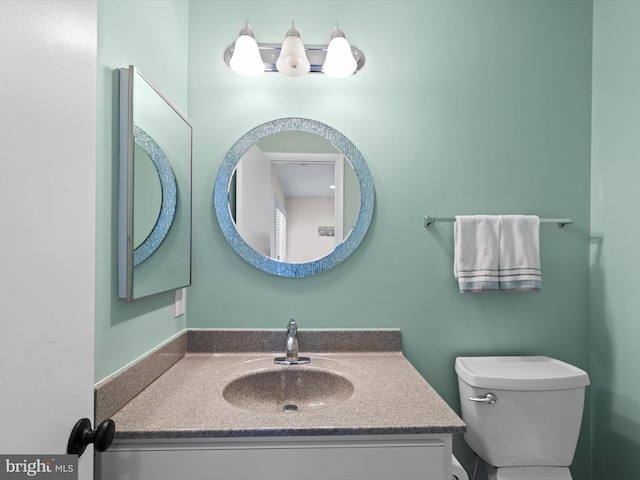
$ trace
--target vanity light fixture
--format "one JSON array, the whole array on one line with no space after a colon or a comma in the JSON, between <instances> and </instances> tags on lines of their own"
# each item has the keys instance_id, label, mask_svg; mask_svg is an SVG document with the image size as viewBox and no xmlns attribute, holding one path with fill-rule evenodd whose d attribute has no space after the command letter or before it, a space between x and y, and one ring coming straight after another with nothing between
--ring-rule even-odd
<instances>
[{"instance_id":1,"label":"vanity light fixture","mask_svg":"<svg viewBox=\"0 0 640 480\"><path fill-rule=\"evenodd\" d=\"M278 72L284 76L301 77L308 73L321 74L334 78L343 78L356 73L363 68L365 61L364 54L357 48L349 44L337 23L331 35L329 45L304 45L301 39L300 32L296 29L293 20L291 28L286 32L283 44L265 44L256 42L248 20L245 20L245 27L240 31L239 36L235 43L229 46L224 53L224 61L233 71L243 76L258 76L265 72Z\"/></svg>"}]
</instances>

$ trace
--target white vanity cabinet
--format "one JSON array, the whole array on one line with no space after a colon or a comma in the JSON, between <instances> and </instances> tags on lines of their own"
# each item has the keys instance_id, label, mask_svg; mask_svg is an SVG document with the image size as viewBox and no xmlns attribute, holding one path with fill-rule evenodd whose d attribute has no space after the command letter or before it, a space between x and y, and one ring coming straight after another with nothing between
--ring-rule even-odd
<instances>
[{"instance_id":1,"label":"white vanity cabinet","mask_svg":"<svg viewBox=\"0 0 640 480\"><path fill-rule=\"evenodd\" d=\"M287 478L298 478L308 480L451 480L451 434L420 434L416 435L393 435L229 438L164 440L156 439L121 440L115 442L107 452L96 455L96 480L281 480Z\"/></svg>"}]
</instances>

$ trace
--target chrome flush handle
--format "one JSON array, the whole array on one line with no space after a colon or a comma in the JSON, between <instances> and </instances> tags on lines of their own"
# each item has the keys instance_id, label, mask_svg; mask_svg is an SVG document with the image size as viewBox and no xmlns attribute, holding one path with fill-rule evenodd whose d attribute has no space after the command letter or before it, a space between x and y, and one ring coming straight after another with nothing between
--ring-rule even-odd
<instances>
[{"instance_id":1,"label":"chrome flush handle","mask_svg":"<svg viewBox=\"0 0 640 480\"><path fill-rule=\"evenodd\" d=\"M471 401L478 403L494 404L497 402L497 398L495 394L491 393L487 393L484 397L471 397L467 399Z\"/></svg>"}]
</instances>

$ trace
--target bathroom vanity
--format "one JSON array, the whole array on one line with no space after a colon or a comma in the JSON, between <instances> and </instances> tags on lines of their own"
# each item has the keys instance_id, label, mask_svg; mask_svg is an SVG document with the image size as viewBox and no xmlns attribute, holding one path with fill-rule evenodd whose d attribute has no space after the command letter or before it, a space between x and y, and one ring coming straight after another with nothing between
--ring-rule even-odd
<instances>
[{"instance_id":1,"label":"bathroom vanity","mask_svg":"<svg viewBox=\"0 0 640 480\"><path fill-rule=\"evenodd\" d=\"M108 451L96 456L96 479L109 480L281 479L293 476L307 479L384 480L395 479L449 480L451 476L452 435L466 431L464 423L417 372L400 351L400 332L396 330L372 331L318 331L301 331L300 350L312 360L305 365L276 365L272 360L284 350L272 344L284 345L284 333L280 331L235 332L243 338L228 340L234 331L190 331L189 351L169 369L112 416L117 426L116 440ZM273 337L247 346L260 336ZM244 343L245 352L233 351Z\"/></svg>"}]
</instances>

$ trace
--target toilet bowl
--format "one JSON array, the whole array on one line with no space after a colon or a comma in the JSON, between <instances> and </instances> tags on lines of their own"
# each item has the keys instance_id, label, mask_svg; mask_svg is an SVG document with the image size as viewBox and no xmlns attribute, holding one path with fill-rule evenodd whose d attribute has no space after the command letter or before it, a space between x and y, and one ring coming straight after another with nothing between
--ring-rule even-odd
<instances>
[{"instance_id":1,"label":"toilet bowl","mask_svg":"<svg viewBox=\"0 0 640 480\"><path fill-rule=\"evenodd\" d=\"M569 467L573 459L579 434L583 411L585 386L589 384L588 374L577 367L549 357L537 356L504 357L457 357L455 367L458 378L462 417L467 425L467 431L464 436L466 442L487 464L488 480L571 480Z\"/></svg>"}]
</instances>

